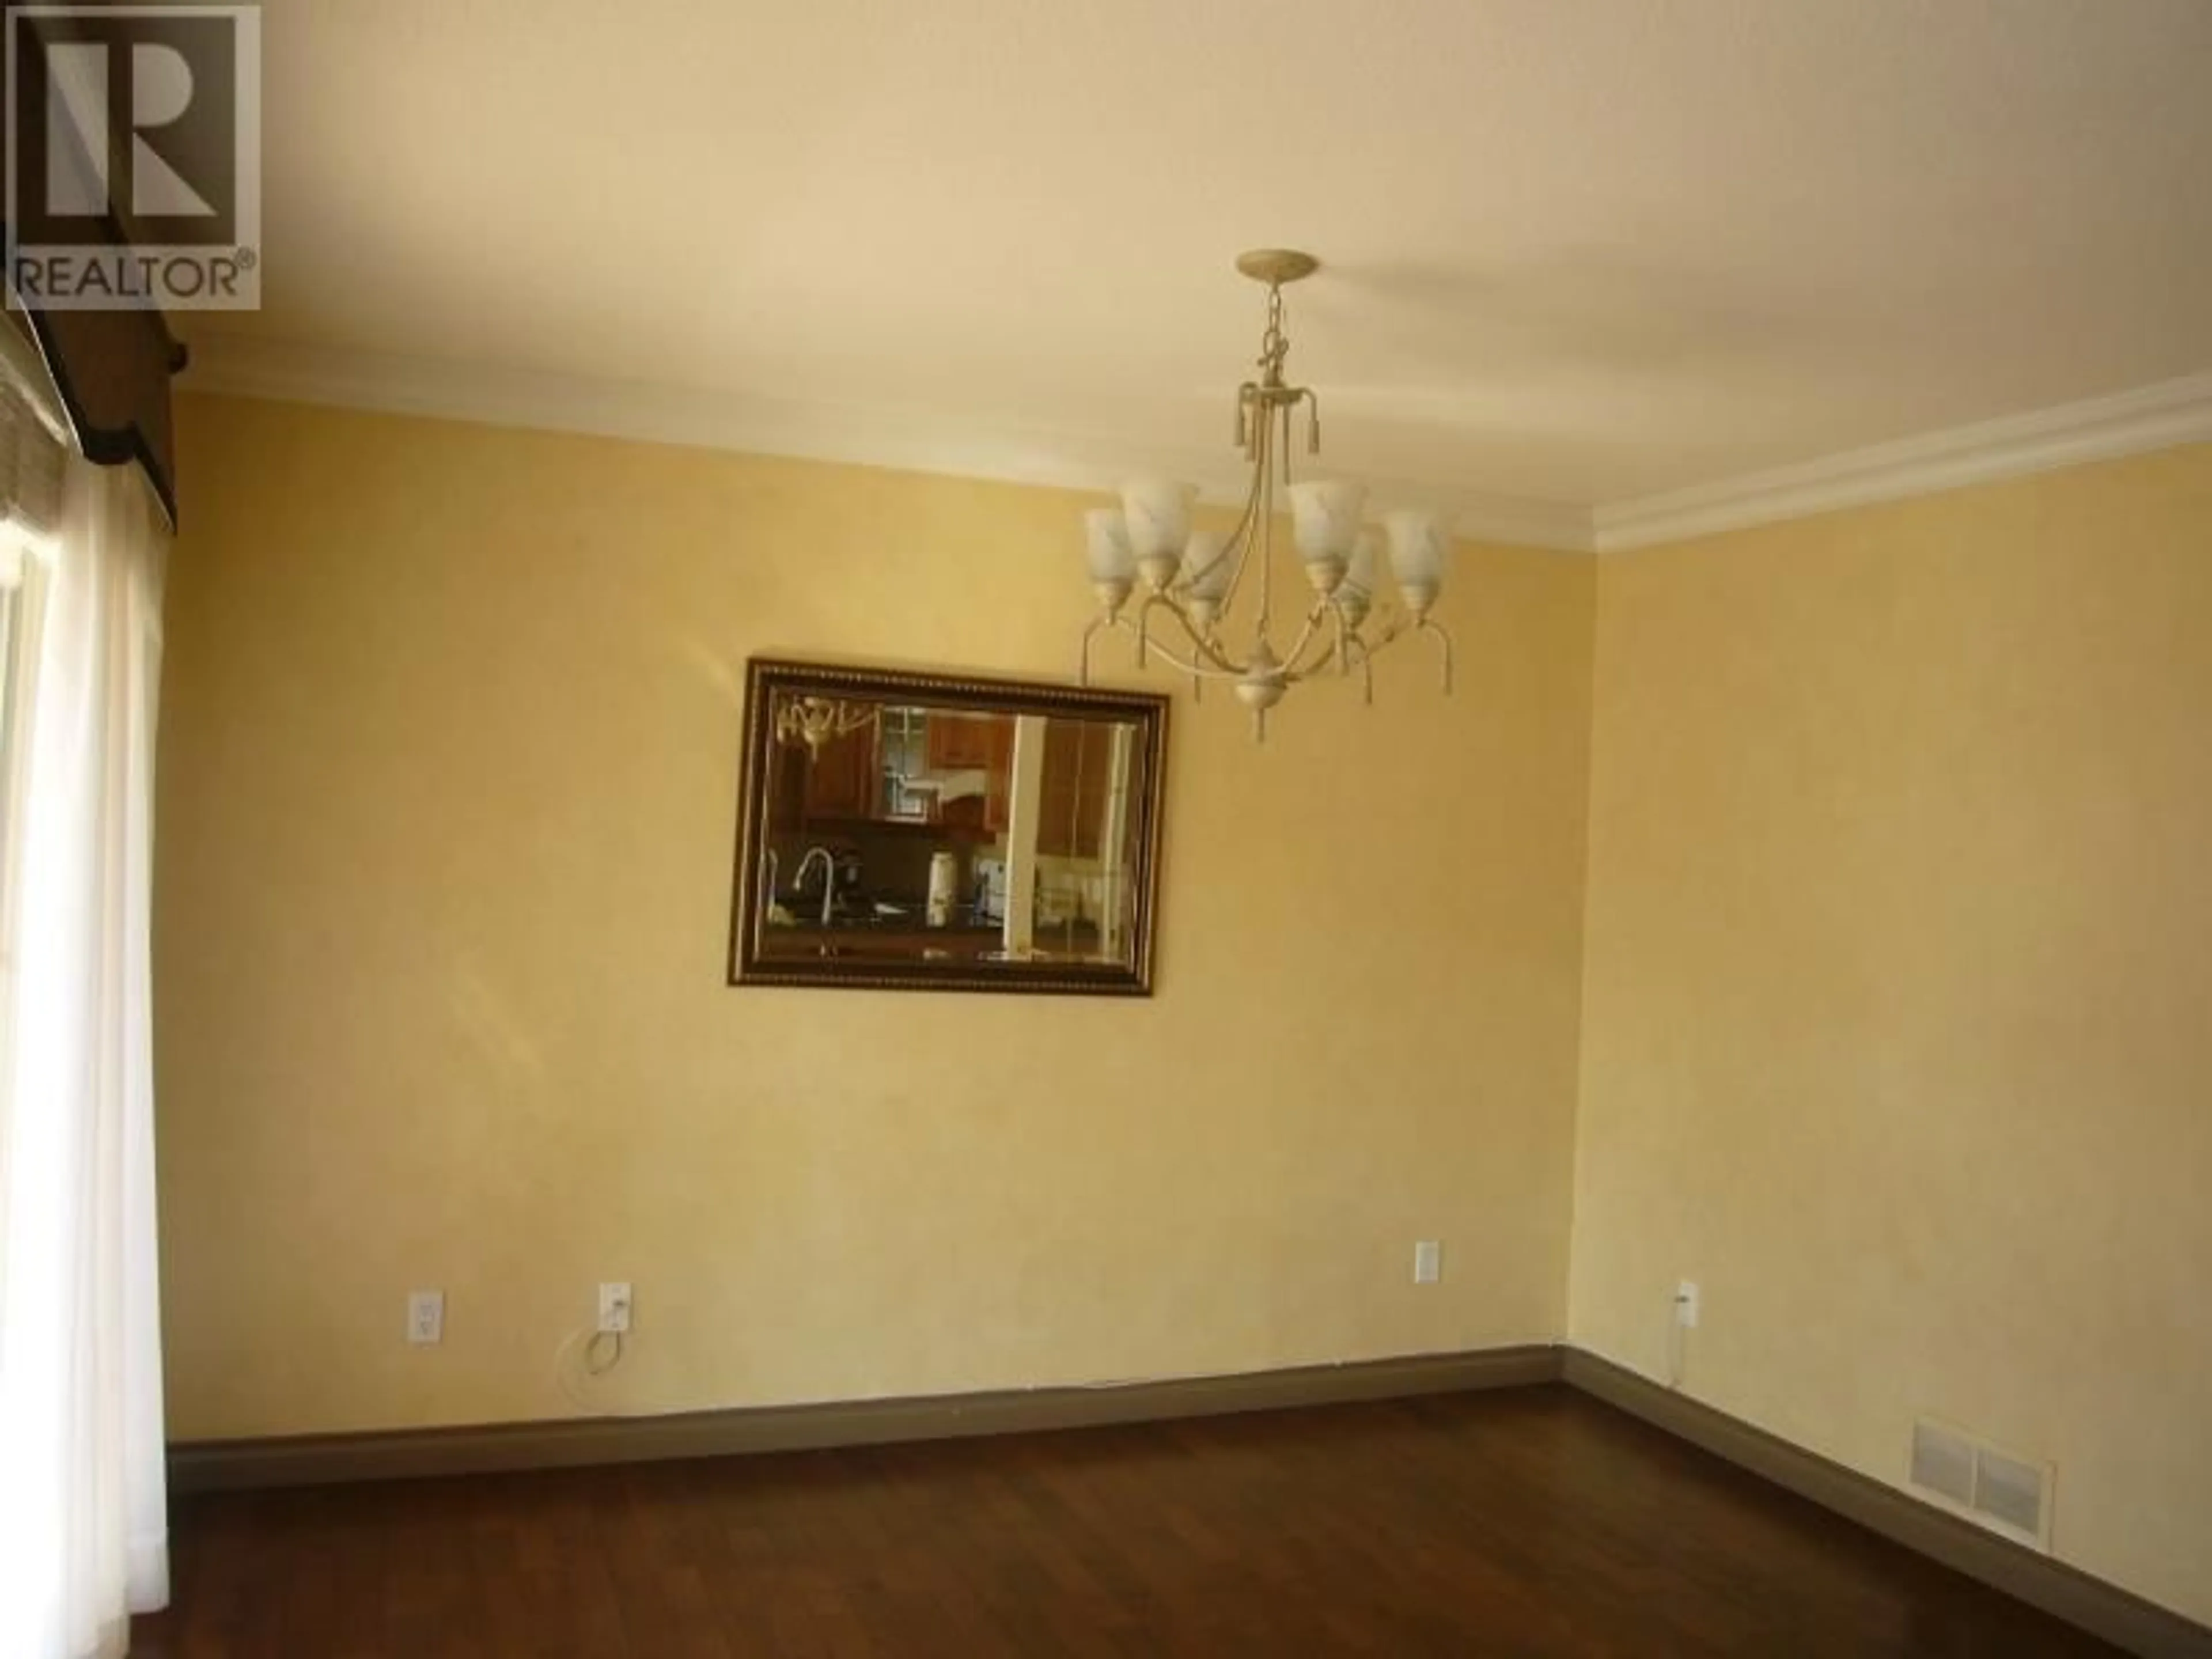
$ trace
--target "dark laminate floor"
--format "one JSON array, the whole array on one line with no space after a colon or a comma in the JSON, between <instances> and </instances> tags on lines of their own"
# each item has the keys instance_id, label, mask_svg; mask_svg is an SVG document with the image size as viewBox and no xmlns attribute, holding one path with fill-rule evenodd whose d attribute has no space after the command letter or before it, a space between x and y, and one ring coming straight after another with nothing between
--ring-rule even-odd
<instances>
[{"instance_id":1,"label":"dark laminate floor","mask_svg":"<svg viewBox=\"0 0 2212 1659\"><path fill-rule=\"evenodd\" d=\"M1547 1388L1051 1435L684 1463L210 1497L181 1504L175 1517L176 1604L140 1625L134 1655L327 1656L561 1654L665 1659L790 1655L2087 1655L2112 1650L1583 1397Z\"/></svg>"}]
</instances>

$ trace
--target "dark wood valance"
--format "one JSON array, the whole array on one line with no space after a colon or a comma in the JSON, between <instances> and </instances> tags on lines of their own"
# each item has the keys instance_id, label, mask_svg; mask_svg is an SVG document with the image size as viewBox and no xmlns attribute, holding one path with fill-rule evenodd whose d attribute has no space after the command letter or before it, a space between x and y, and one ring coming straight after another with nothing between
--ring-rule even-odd
<instances>
[{"instance_id":1,"label":"dark wood valance","mask_svg":"<svg viewBox=\"0 0 2212 1659\"><path fill-rule=\"evenodd\" d=\"M173 528L178 518L171 409L171 379L186 362L186 349L174 337L161 310L149 307L106 310L46 309L20 303L14 280L15 226L8 225L4 240L10 258L6 319L31 339L46 364L85 457L100 465L138 464L143 468ZM132 243L127 229L112 210L103 218L79 220L76 235L87 245L128 248ZM45 50L42 28L15 30L17 52L34 58ZM44 71L19 67L19 73L39 75Z\"/></svg>"},{"instance_id":2,"label":"dark wood valance","mask_svg":"<svg viewBox=\"0 0 2212 1659\"><path fill-rule=\"evenodd\" d=\"M87 458L101 465L139 464L145 471L173 528L178 520L169 378L184 366L187 355L157 311L27 312L10 307L7 320L30 337L48 368L76 439Z\"/></svg>"}]
</instances>

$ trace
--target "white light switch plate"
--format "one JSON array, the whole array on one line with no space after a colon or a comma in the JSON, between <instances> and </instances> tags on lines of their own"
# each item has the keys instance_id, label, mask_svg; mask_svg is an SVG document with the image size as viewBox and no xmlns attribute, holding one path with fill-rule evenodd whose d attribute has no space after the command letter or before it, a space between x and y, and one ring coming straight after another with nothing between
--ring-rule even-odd
<instances>
[{"instance_id":1,"label":"white light switch plate","mask_svg":"<svg viewBox=\"0 0 2212 1659\"><path fill-rule=\"evenodd\" d=\"M444 1306L443 1291L433 1290L412 1291L409 1298L408 1341L419 1346L441 1343Z\"/></svg>"},{"instance_id":2,"label":"white light switch plate","mask_svg":"<svg viewBox=\"0 0 2212 1659\"><path fill-rule=\"evenodd\" d=\"M1440 1279L1440 1241L1422 1241L1417 1243L1414 1254L1413 1281L1418 1284L1434 1284Z\"/></svg>"}]
</instances>

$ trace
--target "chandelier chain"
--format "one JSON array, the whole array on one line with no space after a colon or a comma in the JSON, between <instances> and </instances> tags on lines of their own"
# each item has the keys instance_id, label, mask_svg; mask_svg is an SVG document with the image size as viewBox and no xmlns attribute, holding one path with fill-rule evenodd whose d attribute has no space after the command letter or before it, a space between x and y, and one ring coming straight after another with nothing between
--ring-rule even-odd
<instances>
[{"instance_id":1,"label":"chandelier chain","mask_svg":"<svg viewBox=\"0 0 2212 1659\"><path fill-rule=\"evenodd\" d=\"M1262 342L1262 350L1256 365L1262 370L1263 385L1273 388L1283 385L1283 368L1290 344L1284 325L1284 305L1279 285L1269 285L1267 323Z\"/></svg>"}]
</instances>

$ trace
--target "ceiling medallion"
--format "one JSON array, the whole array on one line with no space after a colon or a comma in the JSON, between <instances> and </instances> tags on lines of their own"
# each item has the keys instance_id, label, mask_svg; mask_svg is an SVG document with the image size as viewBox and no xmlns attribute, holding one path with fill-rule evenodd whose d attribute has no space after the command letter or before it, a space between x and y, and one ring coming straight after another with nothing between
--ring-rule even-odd
<instances>
[{"instance_id":1,"label":"ceiling medallion","mask_svg":"<svg viewBox=\"0 0 2212 1659\"><path fill-rule=\"evenodd\" d=\"M1450 534L1443 514L1407 507L1382 514L1382 530L1362 527L1365 487L1343 480L1291 481L1292 416L1304 408L1307 454L1319 454L1318 400L1311 388L1287 384L1283 372L1291 343L1284 329L1283 286L1312 275L1319 261L1295 250L1258 250L1239 256L1237 270L1267 287L1267 322L1257 363L1260 375L1237 388L1235 436L1252 473L1241 517L1227 533L1190 526L1197 487L1165 479L1138 478L1123 486L1121 506L1086 513L1089 573L1101 609L1083 633L1081 680L1089 684L1092 642L1100 633L1121 629L1134 634L1139 668L1155 651L1201 688L1206 680L1228 680L1254 717L1255 737L1265 739L1267 714L1293 685L1324 672L1344 677L1358 672L1371 702L1373 658L1399 639L1424 633L1437 641L1444 691L1451 690L1451 639L1430 614L1441 592ZM1294 538L1310 587L1285 650L1276 649L1272 568L1278 489L1289 500ZM1228 615L1241 592L1256 592L1256 608L1240 652L1230 643ZM1385 546L1397 593L1378 604L1379 568ZM1172 619L1182 637L1164 643L1152 633L1156 612ZM1131 599L1140 579L1146 590L1131 611Z\"/></svg>"}]
</instances>

